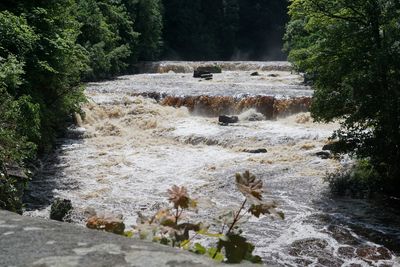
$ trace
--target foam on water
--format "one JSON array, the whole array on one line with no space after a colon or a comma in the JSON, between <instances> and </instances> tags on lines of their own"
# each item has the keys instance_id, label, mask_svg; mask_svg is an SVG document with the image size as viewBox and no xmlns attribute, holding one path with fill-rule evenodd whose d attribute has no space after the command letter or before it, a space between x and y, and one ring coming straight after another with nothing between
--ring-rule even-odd
<instances>
[{"instance_id":1,"label":"foam on water","mask_svg":"<svg viewBox=\"0 0 400 267\"><path fill-rule=\"evenodd\" d=\"M27 214L34 216L48 216L49 202L55 197L70 199L75 207L73 218L76 223L83 223L83 215L87 208L123 214L128 227L135 223L138 210L149 215L159 208L167 205L166 190L173 184L186 185L192 194L207 201L209 206L198 214L198 218L211 223L213 215L230 208L237 208L242 197L235 188L234 173L250 170L264 181L268 199L275 199L287 217L283 222L266 217L259 220L250 220L244 234L257 246L257 251L267 263L289 266L377 266L384 264L395 266L394 253L382 260L368 260L359 256L358 249L379 247L386 244L370 236L371 232L378 231L394 244L390 249L399 254L393 247L400 243L400 235L396 222L384 226L377 216L372 222L367 214L376 214L366 204L354 205L350 203L333 201L326 193L326 185L322 180L326 173L340 167L341 163L332 159L323 160L316 156L338 124L314 124L306 112L275 120L252 120L264 116L251 109L239 115L239 123L226 126L218 125L218 118L209 118L192 115L185 107L177 108L162 106L153 100L132 96L132 92L138 91L142 86L146 90L162 91L181 88L181 92L197 90L190 78L179 74L128 76L116 81L92 84L86 92L91 101L84 106L85 115L68 139L61 140L57 151L45 161L37 177L31 184ZM249 73L232 72L217 79L241 79ZM219 87L217 80L206 88L225 93L225 86ZM268 154L249 154L245 150L267 148ZM367 213L356 216L348 212L347 207L355 207ZM253 81L243 82L242 91L257 87ZM290 74L284 74L281 83L291 83ZM348 247L355 250L345 255L341 252ZM256 81L264 88L263 81ZM201 87L202 92L210 92Z\"/></svg>"},{"instance_id":2,"label":"foam on water","mask_svg":"<svg viewBox=\"0 0 400 267\"><path fill-rule=\"evenodd\" d=\"M101 92L104 94L97 96L100 98L108 97L109 94L122 93L130 94L148 92L156 92L174 96L187 96L196 95L219 96L229 96L242 97L248 95L269 95L277 97L312 96L312 90L308 87L303 85L301 77L288 71L276 71L260 72L260 76L250 77L251 71L243 72L235 72L229 71L214 75L213 81L207 81L200 79L195 79L192 74L176 74L172 73L158 74L144 74L124 76L116 80L112 81L96 83L89 83L90 91ZM114 87L112 91L108 90L110 86ZM274 77L269 76L274 73Z\"/></svg>"}]
</instances>

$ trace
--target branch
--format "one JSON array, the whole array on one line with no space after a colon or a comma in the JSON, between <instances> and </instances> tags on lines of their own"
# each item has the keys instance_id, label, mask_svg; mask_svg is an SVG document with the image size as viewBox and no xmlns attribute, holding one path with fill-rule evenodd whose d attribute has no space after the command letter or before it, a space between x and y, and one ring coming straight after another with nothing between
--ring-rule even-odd
<instances>
[{"instance_id":1,"label":"branch","mask_svg":"<svg viewBox=\"0 0 400 267\"><path fill-rule=\"evenodd\" d=\"M317 2L320 0L310 0L315 10L320 12L321 13L325 16L331 18L347 21L348 22L359 23L363 25L367 25L367 22L361 19L360 17L356 16L345 16L337 14L335 14L327 10L328 9ZM347 6L347 8L348 8L357 14L358 14L363 17L364 16L363 14L359 12L354 10L354 7Z\"/></svg>"}]
</instances>

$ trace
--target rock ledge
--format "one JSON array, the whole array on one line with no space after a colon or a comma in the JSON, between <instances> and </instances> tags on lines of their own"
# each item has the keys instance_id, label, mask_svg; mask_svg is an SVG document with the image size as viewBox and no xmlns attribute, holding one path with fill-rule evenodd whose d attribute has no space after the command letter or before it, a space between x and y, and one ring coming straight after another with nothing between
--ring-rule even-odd
<instances>
[{"instance_id":1,"label":"rock ledge","mask_svg":"<svg viewBox=\"0 0 400 267\"><path fill-rule=\"evenodd\" d=\"M0 266L35 266L39 267L52 266L142 266L150 267L155 266L166 266L170 267L181 266L199 267L204 266L228 266L224 264L215 264L211 259L169 247L119 236L94 230L90 230L76 225L54 221L21 216L10 212L0 210Z\"/></svg>"}]
</instances>

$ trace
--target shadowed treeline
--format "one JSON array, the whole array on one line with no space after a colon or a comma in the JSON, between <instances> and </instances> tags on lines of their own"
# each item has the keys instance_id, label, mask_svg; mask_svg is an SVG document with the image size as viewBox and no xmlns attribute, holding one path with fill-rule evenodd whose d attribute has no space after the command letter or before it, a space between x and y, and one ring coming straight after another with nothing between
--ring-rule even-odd
<instances>
[{"instance_id":1,"label":"shadowed treeline","mask_svg":"<svg viewBox=\"0 0 400 267\"><path fill-rule=\"evenodd\" d=\"M165 49L164 58L171 60L214 60L218 59L225 60L286 60L286 55L281 51L282 45L282 40L287 20L287 9L288 1L282 0L197 0L190 1L179 0L164 0L164 39Z\"/></svg>"}]
</instances>

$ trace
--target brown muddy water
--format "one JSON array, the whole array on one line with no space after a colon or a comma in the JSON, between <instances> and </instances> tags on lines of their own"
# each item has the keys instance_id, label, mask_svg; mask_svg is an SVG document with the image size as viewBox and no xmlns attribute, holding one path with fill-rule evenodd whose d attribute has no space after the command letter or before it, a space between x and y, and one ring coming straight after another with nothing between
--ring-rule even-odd
<instances>
[{"instance_id":1,"label":"brown muddy water","mask_svg":"<svg viewBox=\"0 0 400 267\"><path fill-rule=\"evenodd\" d=\"M138 210L147 215L166 205L166 190L174 184L187 186L192 194L208 205L196 217L212 224L212 218L228 209L237 209L242 198L235 188L234 173L249 170L263 180L268 199L275 199L286 216L284 221L268 218L250 219L244 228L247 238L256 245L256 253L261 256L266 264L285 266L400 266L400 216L385 203L371 204L361 200L337 199L330 197L323 179L326 174L352 163L349 159L322 159L316 156L338 124L314 124L307 111L313 91L303 84L300 76L291 72L288 64L284 62L158 62L140 66L146 73L119 77L117 80L88 84L86 92L90 102L84 105L85 118L77 118L77 125L71 126L66 138L60 139L57 150L42 162L35 178L30 185L26 214L32 216L48 217L49 203L56 197L70 199L75 208L72 218L74 223L83 224L83 213L89 208L124 215L127 226L135 224ZM219 64L223 69L222 74L215 74L212 81L192 78L193 68L205 64ZM239 115L240 123L227 126L219 126L217 116L223 114ZM269 150L264 154L250 154L245 151L262 148ZM259 71L259 76L250 76L253 71Z\"/></svg>"}]
</instances>

